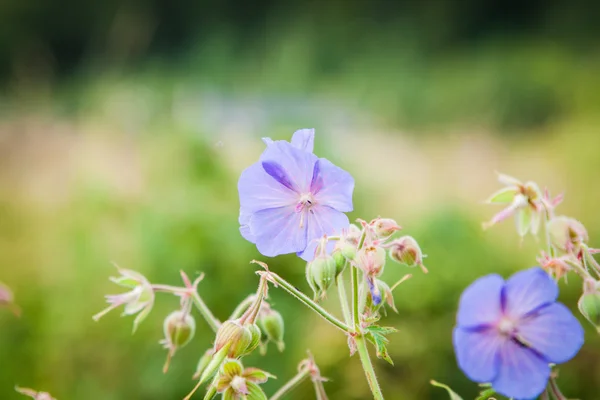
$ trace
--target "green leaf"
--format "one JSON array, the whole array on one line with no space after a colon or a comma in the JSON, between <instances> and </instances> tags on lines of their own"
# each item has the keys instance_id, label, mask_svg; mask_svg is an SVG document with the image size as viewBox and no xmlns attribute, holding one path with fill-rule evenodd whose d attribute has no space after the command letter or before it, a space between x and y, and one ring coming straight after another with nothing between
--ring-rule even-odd
<instances>
[{"instance_id":1,"label":"green leaf","mask_svg":"<svg viewBox=\"0 0 600 400\"><path fill-rule=\"evenodd\" d=\"M368 331L366 337L371 343L373 343L376 349L376 353L377 357L386 361L392 365L394 365L392 360L389 355L386 345L389 343L389 339L387 339L386 335L392 333L397 332L397 329L390 327L383 327L374 325L368 327L367 330Z\"/></svg>"},{"instance_id":2,"label":"green leaf","mask_svg":"<svg viewBox=\"0 0 600 400\"><path fill-rule=\"evenodd\" d=\"M445 389L448 393L450 397L450 400L462 400L462 398L457 394L449 387L446 385L433 380L431 380L430 383L431 385Z\"/></svg>"}]
</instances>

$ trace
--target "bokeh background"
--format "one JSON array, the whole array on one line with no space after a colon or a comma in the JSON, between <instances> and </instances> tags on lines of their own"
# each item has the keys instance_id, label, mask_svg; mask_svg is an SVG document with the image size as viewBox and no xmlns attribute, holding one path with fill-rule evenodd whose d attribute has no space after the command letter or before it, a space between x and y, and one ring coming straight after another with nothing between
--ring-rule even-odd
<instances>
[{"instance_id":1,"label":"bokeh background","mask_svg":"<svg viewBox=\"0 0 600 400\"><path fill-rule=\"evenodd\" d=\"M104 307L103 295L120 290L107 279L116 273L110 262L145 273L152 281L177 285L180 269L190 274L206 273L199 293L220 318L225 318L240 300L255 290L257 280L249 261L256 257L305 291L304 264L293 255L266 260L238 234L237 177L261 154L263 136L287 140L297 128L316 127L316 151L352 173L356 180L354 218L392 217L418 239L427 255L428 276L412 269L415 276L395 292L399 315L391 314L383 323L397 327L389 350L396 366L375 362L386 399L446 399L446 393L429 385L430 378L447 383L468 400L478 391L457 368L450 342L459 293L478 276L496 271L505 275L533 265L540 242L528 236L521 244L511 221L483 233L480 224L498 210L481 203L496 188L495 169L567 194L561 211L585 222L594 245L600 246L599 190L600 154L600 3L571 1L364 1L298 2L211 0L136 1L4 0L0 6L0 279L12 287L23 313L20 319L0 309L0 399L17 399L14 384L47 390L59 399L180 399L189 391L196 362L214 336L200 319L195 340L176 355L168 375L160 372L165 354L159 345L163 318L178 305L176 299L163 296L135 335L131 336L131 321L114 312L95 324L90 317ZM269 394L295 373L296 365L310 348L328 381L326 387L331 399L367 399L370 395L357 357L349 358L345 338L280 290L271 290L273 306L285 315L287 348L281 355L272 347L265 357L254 355L244 361L278 375L264 387ZM561 368L560 385L571 398L598 399L600 339L584 319L587 343L576 358ZM561 285L561 299L574 310L581 282L574 276ZM391 284L409 270L389 264L384 275ZM304 383L289 399L313 399L312 385ZM324 304L339 313L332 295Z\"/></svg>"}]
</instances>

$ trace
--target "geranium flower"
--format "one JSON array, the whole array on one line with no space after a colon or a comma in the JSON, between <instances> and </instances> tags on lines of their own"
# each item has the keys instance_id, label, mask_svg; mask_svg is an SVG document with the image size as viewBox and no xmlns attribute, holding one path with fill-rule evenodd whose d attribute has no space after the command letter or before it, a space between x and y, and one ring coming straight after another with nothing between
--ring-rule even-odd
<instances>
[{"instance_id":1,"label":"geranium flower","mask_svg":"<svg viewBox=\"0 0 600 400\"><path fill-rule=\"evenodd\" d=\"M268 138L262 140L268 145L257 163L252 165L242 172L238 184L240 200L240 230L243 237L255 244L262 255L273 257L281 254L296 253L309 262L314 257L318 239L326 235L338 234L349 225L348 217L343 213L353 211L352 196L355 182L350 174L323 158L319 158L312 153L314 140L314 129L303 129L294 133L291 143L284 141L274 141Z\"/></svg>"},{"instance_id":2,"label":"geranium flower","mask_svg":"<svg viewBox=\"0 0 600 400\"><path fill-rule=\"evenodd\" d=\"M545 388L550 376L550 363L557 364L567 362L578 352L583 343L583 330L579 322L563 304L557 303L558 289L556 282L540 268L536 267L515 274L505 282L499 275L490 275L480 278L468 287L461 296L456 326L453 335L455 350L459 366L471 380L481 383L491 383L495 391L508 397L520 399L531 399L537 397Z\"/></svg>"}]
</instances>

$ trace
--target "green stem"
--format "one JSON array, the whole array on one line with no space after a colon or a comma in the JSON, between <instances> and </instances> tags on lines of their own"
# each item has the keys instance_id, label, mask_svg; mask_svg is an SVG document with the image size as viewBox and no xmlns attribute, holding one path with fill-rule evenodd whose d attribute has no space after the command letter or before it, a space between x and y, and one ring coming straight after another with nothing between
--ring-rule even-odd
<instances>
[{"instance_id":1,"label":"green stem","mask_svg":"<svg viewBox=\"0 0 600 400\"><path fill-rule=\"evenodd\" d=\"M215 333L216 333L221 325L221 323L212 313L208 307L201 298L199 294L195 290L191 292L191 297L195 306L211 328Z\"/></svg>"},{"instance_id":2,"label":"green stem","mask_svg":"<svg viewBox=\"0 0 600 400\"><path fill-rule=\"evenodd\" d=\"M278 400L291 391L307 378L309 377L310 373L308 369L302 369L292 378L284 385L272 396L271 396L269 400Z\"/></svg>"},{"instance_id":3,"label":"green stem","mask_svg":"<svg viewBox=\"0 0 600 400\"><path fill-rule=\"evenodd\" d=\"M351 333L352 331L347 325L329 313L324 309L281 277L275 273L271 272L268 272L269 276L275 283L283 288L287 292L293 296L306 306L318 314L333 325L346 333Z\"/></svg>"},{"instance_id":4,"label":"green stem","mask_svg":"<svg viewBox=\"0 0 600 400\"><path fill-rule=\"evenodd\" d=\"M545 209L544 216L544 227L546 243L548 251L548 253L551 257L555 257L556 253L551 241L550 234L548 227L551 217L550 211L547 209Z\"/></svg>"},{"instance_id":5,"label":"green stem","mask_svg":"<svg viewBox=\"0 0 600 400\"><path fill-rule=\"evenodd\" d=\"M339 296L342 312L346 325L350 325L352 321L352 317L349 309L348 300L345 288L345 283L343 279L343 275L348 263L347 262L344 269L336 278L336 284L338 291L338 298Z\"/></svg>"},{"instance_id":6,"label":"green stem","mask_svg":"<svg viewBox=\"0 0 600 400\"><path fill-rule=\"evenodd\" d=\"M373 395L374 400L383 400L384 398L378 383L376 375L371 362L366 343L366 341L363 335L359 335L355 337L357 349L369 386Z\"/></svg>"},{"instance_id":7,"label":"green stem","mask_svg":"<svg viewBox=\"0 0 600 400\"><path fill-rule=\"evenodd\" d=\"M353 309L352 314L353 316L354 330L356 333L360 332L359 304L359 294L358 285L359 287L358 278L358 269L355 265L351 267L352 271L351 277L352 289L352 301Z\"/></svg>"}]
</instances>

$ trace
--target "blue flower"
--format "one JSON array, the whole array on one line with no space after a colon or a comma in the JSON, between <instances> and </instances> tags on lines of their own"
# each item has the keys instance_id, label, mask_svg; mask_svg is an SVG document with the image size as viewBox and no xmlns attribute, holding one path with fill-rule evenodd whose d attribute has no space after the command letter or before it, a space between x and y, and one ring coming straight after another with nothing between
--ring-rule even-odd
<instances>
[{"instance_id":1,"label":"blue flower","mask_svg":"<svg viewBox=\"0 0 600 400\"><path fill-rule=\"evenodd\" d=\"M355 181L350 174L323 158L319 158L313 154L314 129L303 129L294 133L291 142L283 141L274 141L268 138L262 140L268 145L258 161L242 172L238 184L240 203L240 231L243 237L256 245L261 254L271 257L282 254L296 253L307 261L313 260L318 240L324 235L338 234L350 225L345 212L353 211L352 196Z\"/></svg>"},{"instance_id":2,"label":"blue flower","mask_svg":"<svg viewBox=\"0 0 600 400\"><path fill-rule=\"evenodd\" d=\"M471 380L481 383L491 383L496 392L512 398L523 399L536 398L546 387L550 374L550 363L557 364L566 362L576 355L583 343L583 330L579 322L563 304L556 302L558 291L557 284L541 268L535 267L515 274L505 282L499 275L488 275L477 280L464 291L461 297L456 326L453 333L454 346L459 366Z\"/></svg>"}]
</instances>

